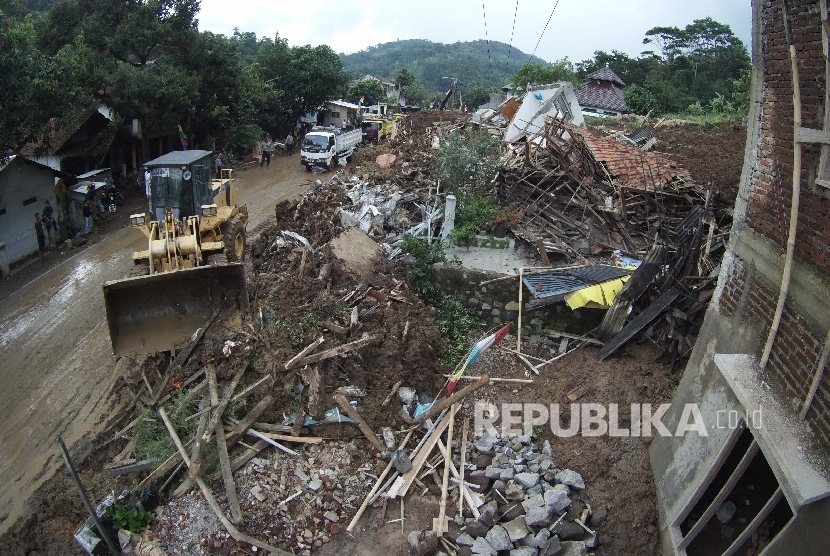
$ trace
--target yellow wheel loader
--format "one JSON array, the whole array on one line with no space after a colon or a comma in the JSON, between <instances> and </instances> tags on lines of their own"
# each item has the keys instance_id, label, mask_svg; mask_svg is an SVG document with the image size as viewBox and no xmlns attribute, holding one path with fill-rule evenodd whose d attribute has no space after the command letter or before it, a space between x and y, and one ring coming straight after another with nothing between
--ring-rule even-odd
<instances>
[{"instance_id":1,"label":"yellow wheel loader","mask_svg":"<svg viewBox=\"0 0 830 556\"><path fill-rule=\"evenodd\" d=\"M221 169L221 179L212 179L211 152L202 150L174 151L144 164L149 212L130 215L131 224L147 237L147 249L133 253L134 277L105 283L103 287L108 324L114 354L149 353L173 349L185 342L204 324L216 308L235 306L244 311L249 306L243 262L246 242L247 206L238 204L232 170Z\"/></svg>"}]
</instances>

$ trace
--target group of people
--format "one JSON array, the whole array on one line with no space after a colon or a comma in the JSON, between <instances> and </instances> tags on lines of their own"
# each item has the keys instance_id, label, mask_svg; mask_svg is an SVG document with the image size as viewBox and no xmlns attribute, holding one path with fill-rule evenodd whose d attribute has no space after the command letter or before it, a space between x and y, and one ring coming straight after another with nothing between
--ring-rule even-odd
<instances>
[{"instance_id":1,"label":"group of people","mask_svg":"<svg viewBox=\"0 0 830 556\"><path fill-rule=\"evenodd\" d=\"M47 199L42 210L42 216L39 212L35 214L35 227L39 249L40 256L44 256L46 252L52 250L57 240L58 231L58 227L53 208Z\"/></svg>"},{"instance_id":2,"label":"group of people","mask_svg":"<svg viewBox=\"0 0 830 556\"><path fill-rule=\"evenodd\" d=\"M270 166L270 162L274 147L274 142L270 134L266 134L262 139L260 144L261 152L261 158L260 167L266 166ZM295 143L297 142L296 136L298 131L296 127L293 132L288 133L285 139L284 146L285 150L288 155L293 155Z\"/></svg>"}]
</instances>

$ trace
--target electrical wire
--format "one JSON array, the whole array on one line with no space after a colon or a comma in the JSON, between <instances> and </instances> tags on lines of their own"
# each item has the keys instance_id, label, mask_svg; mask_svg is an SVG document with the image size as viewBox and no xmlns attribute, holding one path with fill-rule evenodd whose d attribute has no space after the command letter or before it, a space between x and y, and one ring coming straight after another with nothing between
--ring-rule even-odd
<instances>
[{"instance_id":1,"label":"electrical wire","mask_svg":"<svg viewBox=\"0 0 830 556\"><path fill-rule=\"evenodd\" d=\"M530 57L529 62L532 60L546 30L559 3L559 0L557 0L550 15L539 39L537 42L533 52Z\"/></svg>"},{"instance_id":2,"label":"electrical wire","mask_svg":"<svg viewBox=\"0 0 830 556\"><path fill-rule=\"evenodd\" d=\"M486 13L485 9L484 0L482 0L482 7L484 18L485 36L487 44L488 62L488 70L492 68L490 53L489 40L487 28L486 17Z\"/></svg>"},{"instance_id":3,"label":"electrical wire","mask_svg":"<svg viewBox=\"0 0 830 556\"><path fill-rule=\"evenodd\" d=\"M505 72L507 72L510 58L512 51L512 43L514 35L515 29L515 25L517 14L519 0L516 0L516 3L514 13L513 27L512 28L510 41L507 59L505 63Z\"/></svg>"}]
</instances>

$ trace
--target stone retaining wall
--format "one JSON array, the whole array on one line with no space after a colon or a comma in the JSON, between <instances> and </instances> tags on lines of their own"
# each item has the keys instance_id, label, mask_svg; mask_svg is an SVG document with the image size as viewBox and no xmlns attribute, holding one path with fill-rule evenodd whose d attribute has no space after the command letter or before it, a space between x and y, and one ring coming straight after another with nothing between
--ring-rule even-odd
<instances>
[{"instance_id":1,"label":"stone retaining wall","mask_svg":"<svg viewBox=\"0 0 830 556\"><path fill-rule=\"evenodd\" d=\"M440 264L435 267L439 287L443 292L456 298L475 315L481 319L487 329L495 328L508 322L517 323L519 306L518 299L518 277L512 277L481 285L482 282L505 277L501 274L475 270L462 267ZM546 331L558 331L576 334L583 334L598 326L605 311L594 309L585 309L571 310L564 301L531 311L526 306L531 296L526 288L523 293L522 334L525 337L546 335Z\"/></svg>"}]
</instances>

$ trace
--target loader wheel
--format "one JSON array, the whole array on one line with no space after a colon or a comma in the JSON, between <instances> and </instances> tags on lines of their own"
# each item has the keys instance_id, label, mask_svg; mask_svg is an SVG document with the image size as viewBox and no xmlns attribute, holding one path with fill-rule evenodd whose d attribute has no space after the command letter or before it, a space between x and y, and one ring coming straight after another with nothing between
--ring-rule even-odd
<instances>
[{"instance_id":1,"label":"loader wheel","mask_svg":"<svg viewBox=\"0 0 830 556\"><path fill-rule=\"evenodd\" d=\"M232 263L244 261L246 241L246 234L245 225L238 217L234 217L222 225L221 229L223 237L224 246L224 254L228 262Z\"/></svg>"}]
</instances>

